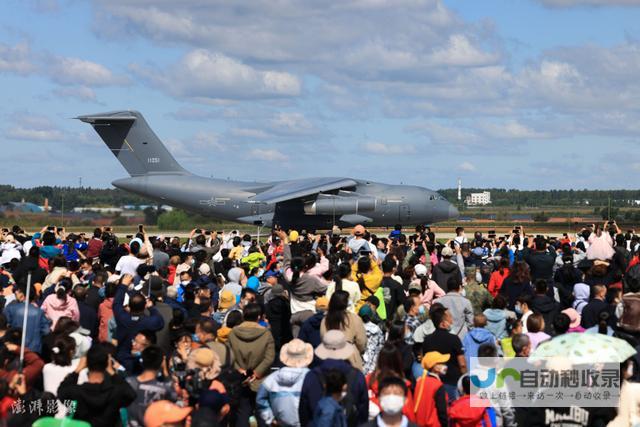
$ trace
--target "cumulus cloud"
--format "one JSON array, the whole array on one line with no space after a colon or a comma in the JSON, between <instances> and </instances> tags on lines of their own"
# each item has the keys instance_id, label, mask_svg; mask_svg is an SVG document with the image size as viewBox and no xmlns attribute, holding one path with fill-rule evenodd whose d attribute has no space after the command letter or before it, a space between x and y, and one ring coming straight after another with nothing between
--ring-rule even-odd
<instances>
[{"instance_id":1,"label":"cumulus cloud","mask_svg":"<svg viewBox=\"0 0 640 427\"><path fill-rule=\"evenodd\" d=\"M210 52L204 49L196 49L188 53L176 64L166 72L155 69L134 64L131 68L138 75L146 79L152 84L175 96L203 100L273 98L298 96L301 90L301 83L297 77L289 73L269 70L264 71L251 67L223 54Z\"/></svg>"},{"instance_id":2,"label":"cumulus cloud","mask_svg":"<svg viewBox=\"0 0 640 427\"><path fill-rule=\"evenodd\" d=\"M27 43L23 42L12 46L4 43L0 43L0 72L13 72L21 75L25 75L35 70L35 65L32 61L32 57L29 45Z\"/></svg>"},{"instance_id":3,"label":"cumulus cloud","mask_svg":"<svg viewBox=\"0 0 640 427\"><path fill-rule=\"evenodd\" d=\"M94 90L88 87L84 86L80 86L74 87L68 86L66 87L61 87L53 90L52 92L54 96L64 98L74 98L83 101L94 102L98 101Z\"/></svg>"},{"instance_id":4,"label":"cumulus cloud","mask_svg":"<svg viewBox=\"0 0 640 427\"><path fill-rule=\"evenodd\" d=\"M397 144L392 145L379 142L367 142L362 144L362 148L367 152L371 154L380 155L403 155L412 154L416 152L415 146L409 144L405 144L401 145Z\"/></svg>"},{"instance_id":5,"label":"cumulus cloud","mask_svg":"<svg viewBox=\"0 0 640 427\"><path fill-rule=\"evenodd\" d=\"M5 137L15 140L34 141L60 141L66 139L68 136L47 117L39 114L21 113L14 113L9 117L10 126L5 133Z\"/></svg>"},{"instance_id":6,"label":"cumulus cloud","mask_svg":"<svg viewBox=\"0 0 640 427\"><path fill-rule=\"evenodd\" d=\"M284 162L289 160L288 156L275 149L251 149L248 154L250 158L259 160L270 161L282 161Z\"/></svg>"},{"instance_id":7,"label":"cumulus cloud","mask_svg":"<svg viewBox=\"0 0 640 427\"><path fill-rule=\"evenodd\" d=\"M104 86L125 84L129 81L126 77L116 75L109 69L103 65L90 61L78 58L68 57L52 57L49 62L46 71L52 80L58 84L66 85Z\"/></svg>"}]
</instances>

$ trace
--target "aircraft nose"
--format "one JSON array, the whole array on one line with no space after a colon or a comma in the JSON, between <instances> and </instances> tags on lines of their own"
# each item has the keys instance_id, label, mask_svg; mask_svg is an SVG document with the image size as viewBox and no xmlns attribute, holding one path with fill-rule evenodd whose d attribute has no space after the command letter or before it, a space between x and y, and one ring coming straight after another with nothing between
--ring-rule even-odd
<instances>
[{"instance_id":1,"label":"aircraft nose","mask_svg":"<svg viewBox=\"0 0 640 427\"><path fill-rule=\"evenodd\" d=\"M458 209L454 206L450 204L448 210L448 219L458 219L459 217L459 213Z\"/></svg>"}]
</instances>

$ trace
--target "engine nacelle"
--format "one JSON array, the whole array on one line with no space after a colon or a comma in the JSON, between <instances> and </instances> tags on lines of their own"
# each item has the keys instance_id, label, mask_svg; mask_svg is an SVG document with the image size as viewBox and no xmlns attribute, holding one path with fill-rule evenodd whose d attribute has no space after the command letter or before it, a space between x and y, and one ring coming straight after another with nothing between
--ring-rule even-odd
<instances>
[{"instance_id":1,"label":"engine nacelle","mask_svg":"<svg viewBox=\"0 0 640 427\"><path fill-rule=\"evenodd\" d=\"M366 212L375 210L376 204L376 199L366 197L362 198L356 197L328 197L324 198L319 198L314 201L305 203L304 208L305 215L334 215L357 214L361 212Z\"/></svg>"}]
</instances>

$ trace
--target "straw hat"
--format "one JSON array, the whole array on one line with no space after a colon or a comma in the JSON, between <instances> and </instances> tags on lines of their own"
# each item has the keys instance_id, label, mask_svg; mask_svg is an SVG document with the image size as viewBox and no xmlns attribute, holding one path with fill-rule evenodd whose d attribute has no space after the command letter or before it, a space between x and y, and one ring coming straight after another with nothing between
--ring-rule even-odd
<instances>
[{"instance_id":1,"label":"straw hat","mask_svg":"<svg viewBox=\"0 0 640 427\"><path fill-rule=\"evenodd\" d=\"M313 361L313 348L310 344L306 343L299 339L295 339L282 346L280 353L280 359L285 366L296 368L306 367Z\"/></svg>"}]
</instances>

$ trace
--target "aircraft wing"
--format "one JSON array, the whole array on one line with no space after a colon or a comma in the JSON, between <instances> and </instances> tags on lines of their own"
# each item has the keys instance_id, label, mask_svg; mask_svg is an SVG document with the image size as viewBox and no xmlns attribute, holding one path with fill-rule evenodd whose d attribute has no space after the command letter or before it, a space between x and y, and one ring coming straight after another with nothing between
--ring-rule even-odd
<instances>
[{"instance_id":1,"label":"aircraft wing","mask_svg":"<svg viewBox=\"0 0 640 427\"><path fill-rule=\"evenodd\" d=\"M266 190L258 193L249 199L250 202L271 204L303 197L327 191L338 190L344 188L356 186L358 182L349 178L310 178L280 182Z\"/></svg>"}]
</instances>

